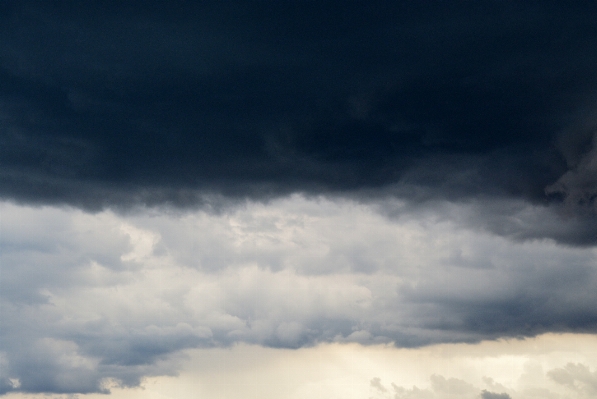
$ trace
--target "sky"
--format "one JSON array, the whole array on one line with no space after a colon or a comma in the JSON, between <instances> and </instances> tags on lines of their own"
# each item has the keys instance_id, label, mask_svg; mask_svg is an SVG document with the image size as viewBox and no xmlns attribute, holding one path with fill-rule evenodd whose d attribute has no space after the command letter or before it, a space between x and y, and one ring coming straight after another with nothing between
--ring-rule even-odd
<instances>
[{"instance_id":1,"label":"sky","mask_svg":"<svg viewBox=\"0 0 597 399\"><path fill-rule=\"evenodd\" d=\"M0 7L0 394L10 398L188 398L521 399L597 399L597 113L597 7L586 2L453 1L284 2L90 1L1 1Z\"/></svg>"}]
</instances>

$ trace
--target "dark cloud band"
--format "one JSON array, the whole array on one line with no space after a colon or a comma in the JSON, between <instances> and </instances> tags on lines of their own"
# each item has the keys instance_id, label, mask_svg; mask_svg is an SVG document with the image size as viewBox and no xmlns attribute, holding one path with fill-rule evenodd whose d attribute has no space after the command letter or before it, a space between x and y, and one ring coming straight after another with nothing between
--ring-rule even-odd
<instances>
[{"instance_id":1,"label":"dark cloud band","mask_svg":"<svg viewBox=\"0 0 597 399\"><path fill-rule=\"evenodd\" d=\"M3 198L40 203L66 203L89 208L140 203L171 203L184 206L189 199L183 192L211 192L233 197L277 196L293 192L344 192L405 182L428 188L434 197L464 198L481 194L515 196L537 201L567 197L592 203L594 195L581 188L588 179L566 175L570 167L557 143L563 129L587 121L587 113L594 104L597 29L594 24L595 10L588 6L486 1L473 5L372 2L348 5L329 2L303 2L292 5L258 2L249 7L223 2L198 4L145 2L134 7L91 2L81 5L35 2L4 3L1 19L0 112L2 132L0 178ZM578 157L589 152L591 136L572 131Z\"/></svg>"}]
</instances>

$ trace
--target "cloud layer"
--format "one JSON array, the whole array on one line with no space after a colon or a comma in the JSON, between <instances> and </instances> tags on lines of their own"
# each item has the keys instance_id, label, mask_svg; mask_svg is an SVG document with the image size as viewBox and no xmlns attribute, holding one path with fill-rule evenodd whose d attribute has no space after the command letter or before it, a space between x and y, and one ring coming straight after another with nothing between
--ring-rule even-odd
<instances>
[{"instance_id":1,"label":"cloud layer","mask_svg":"<svg viewBox=\"0 0 597 399\"><path fill-rule=\"evenodd\" d=\"M93 392L104 389L111 380L128 387L139 384L141 377L173 373L177 368L177 353L187 348L227 346L240 342L293 349L325 342L391 343L404 348L444 342L474 342L502 337L532 336L547 332L593 332L597 330L596 296L597 274L595 249L564 248L547 239L516 243L483 231L460 226L432 210L387 218L370 206L347 200L308 199L295 197L266 204L254 203L215 215L208 212L183 213L141 212L121 216L108 211L96 214L56 208L31 208L4 203L2 210L2 280L3 358L6 364L5 390L11 390L10 379L19 380L19 389L31 392Z\"/></svg>"},{"instance_id":2,"label":"cloud layer","mask_svg":"<svg viewBox=\"0 0 597 399\"><path fill-rule=\"evenodd\" d=\"M483 1L475 4L366 3L304 2L297 5L261 3L245 6L220 1L198 5L147 1L127 6L103 2L89 2L73 7L58 3L9 1L2 4L0 57L1 197L32 203L69 204L89 209L136 204L195 206L206 203L206 195L221 194L233 198L267 198L293 193L346 193L397 187L393 194L416 201L428 198L460 199L480 196L509 196L538 203L565 199L575 208L594 207L592 168L597 54L596 8L581 3L565 5Z\"/></svg>"}]
</instances>

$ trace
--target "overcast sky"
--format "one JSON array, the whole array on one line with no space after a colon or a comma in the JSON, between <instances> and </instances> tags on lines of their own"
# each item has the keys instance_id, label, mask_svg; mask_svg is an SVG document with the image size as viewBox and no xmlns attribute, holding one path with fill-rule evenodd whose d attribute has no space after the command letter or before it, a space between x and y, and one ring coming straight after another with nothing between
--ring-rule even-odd
<instances>
[{"instance_id":1,"label":"overcast sky","mask_svg":"<svg viewBox=\"0 0 597 399\"><path fill-rule=\"evenodd\" d=\"M484 1L425 2L403 1L333 2L39 1L0 1L0 393L12 398L94 396L169 398L300 397L399 399L474 399L597 398L597 226L597 8L584 2Z\"/></svg>"}]
</instances>

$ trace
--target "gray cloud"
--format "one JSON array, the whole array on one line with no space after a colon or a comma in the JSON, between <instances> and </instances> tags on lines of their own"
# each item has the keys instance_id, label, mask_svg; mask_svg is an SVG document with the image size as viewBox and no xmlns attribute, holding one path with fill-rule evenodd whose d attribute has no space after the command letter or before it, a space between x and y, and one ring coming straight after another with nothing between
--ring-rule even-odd
<instances>
[{"instance_id":1,"label":"gray cloud","mask_svg":"<svg viewBox=\"0 0 597 399\"><path fill-rule=\"evenodd\" d=\"M411 214L416 216L431 212L437 220L449 220L464 227L492 233L516 241L529 241L545 239L550 239L558 243L566 245L590 247L594 245L594 239L597 235L596 218L585 209L581 210L575 206L575 210L580 212L570 212L569 208L554 204L549 205L543 204L533 205L524 201L505 198L496 198L480 197L461 202L438 201L426 198L424 202L417 204L413 204L407 201L393 199L389 194L382 200L369 198L364 201L372 201L378 212L392 219L409 218Z\"/></svg>"},{"instance_id":2,"label":"gray cloud","mask_svg":"<svg viewBox=\"0 0 597 399\"><path fill-rule=\"evenodd\" d=\"M562 368L559 368L551 370L547 373L548 377L557 383L568 387L577 392L590 396L597 394L597 371L591 372L589 367L583 364L577 363L569 363Z\"/></svg>"},{"instance_id":3,"label":"gray cloud","mask_svg":"<svg viewBox=\"0 0 597 399\"><path fill-rule=\"evenodd\" d=\"M175 373L179 356L186 348L226 346L241 342L292 349L324 342L393 343L404 348L444 342L476 342L486 339L533 336L545 332L594 332L597 327L595 308L597 279L594 251L590 248L561 247L546 239L516 243L489 233L463 227L449 218L442 218L442 207L388 219L369 206L348 200L306 199L299 196L266 204L252 203L216 214L205 212L163 214L150 211L119 215L109 212L90 214L73 209L31 208L3 203L2 252L2 350L7 372L3 390L15 390L9 379L19 380L21 390L31 392L98 392L112 384L135 387L144 376ZM433 380L439 389L461 389L440 377Z\"/></svg>"},{"instance_id":4,"label":"gray cloud","mask_svg":"<svg viewBox=\"0 0 597 399\"><path fill-rule=\"evenodd\" d=\"M423 7L412 3L339 4L335 2L303 3L299 6L261 4L245 7L225 2L168 5L146 0L132 6L91 2L73 7L36 1L8 2L2 4L2 43L0 47L0 197L31 204L67 204L85 209L130 208L138 205L188 207L209 206L214 195L241 202L246 198L265 200L296 193L355 196L365 190L377 198L396 186L394 194L416 203L429 199L466 201L480 197L507 198L538 204L592 202L591 154L579 162L570 162L582 155L595 103L595 8L586 4L546 5L483 1L472 7L449 3ZM579 223L569 233L549 236L566 243L594 244L595 237L589 223Z\"/></svg>"},{"instance_id":5,"label":"gray cloud","mask_svg":"<svg viewBox=\"0 0 597 399\"><path fill-rule=\"evenodd\" d=\"M375 389L383 393L387 392L387 390L381 383L381 379L378 377L374 377L370 382L370 386Z\"/></svg>"},{"instance_id":6,"label":"gray cloud","mask_svg":"<svg viewBox=\"0 0 597 399\"><path fill-rule=\"evenodd\" d=\"M511 399L511 396L506 393L495 393L485 390L483 390L481 394L481 398L484 399Z\"/></svg>"},{"instance_id":7,"label":"gray cloud","mask_svg":"<svg viewBox=\"0 0 597 399\"><path fill-rule=\"evenodd\" d=\"M547 187L545 191L549 194L557 193L563 195L568 206L575 210L579 208L589 211L589 216L594 211L597 203L594 198L597 198L597 134L593 139L590 150L581 157L573 168L560 177L554 184Z\"/></svg>"}]
</instances>

